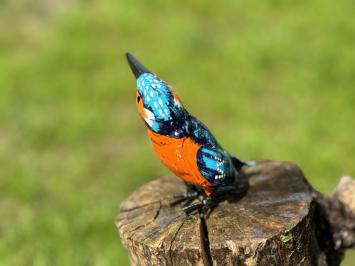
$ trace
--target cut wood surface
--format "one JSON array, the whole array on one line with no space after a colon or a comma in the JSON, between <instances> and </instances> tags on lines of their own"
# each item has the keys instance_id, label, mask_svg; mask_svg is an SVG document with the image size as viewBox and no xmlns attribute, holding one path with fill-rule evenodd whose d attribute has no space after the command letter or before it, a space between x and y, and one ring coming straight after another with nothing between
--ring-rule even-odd
<instances>
[{"instance_id":1,"label":"cut wood surface","mask_svg":"<svg viewBox=\"0 0 355 266\"><path fill-rule=\"evenodd\" d=\"M245 167L242 178L250 185L238 197L228 196L208 215L202 218L197 214L187 216L183 213L181 205L170 207L174 194L178 194L187 190L184 184L178 177L166 177L155 180L142 186L121 204L120 212L116 222L122 241L128 252L132 265L339 265L343 254L342 241L336 250L334 236L331 232L332 223L327 220L329 216L327 212L323 211L329 201L311 188L298 167L292 163L275 161L259 161L255 167ZM355 229L350 226L350 233ZM321 203L315 201L317 197ZM344 201L350 201L347 197Z\"/></svg>"}]
</instances>

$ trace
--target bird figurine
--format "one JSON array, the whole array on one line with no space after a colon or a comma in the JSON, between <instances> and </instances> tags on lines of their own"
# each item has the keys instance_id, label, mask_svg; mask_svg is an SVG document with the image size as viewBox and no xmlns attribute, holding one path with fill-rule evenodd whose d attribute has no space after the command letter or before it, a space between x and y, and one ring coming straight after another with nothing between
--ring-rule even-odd
<instances>
[{"instance_id":1,"label":"bird figurine","mask_svg":"<svg viewBox=\"0 0 355 266\"><path fill-rule=\"evenodd\" d=\"M201 203L191 205L184 208L185 212L189 213L199 208L211 206L215 203L215 198L222 193L234 189L242 167L248 164L227 153L217 141L205 125L187 111L179 98L167 83L162 80L144 66L133 56L129 53L126 54L128 62L137 82L136 103L139 114L143 119L147 128L147 133L150 139L155 152L163 164L176 175L185 181L188 188L187 192L180 195L176 195L177 200L172 205L185 201L191 203L194 199L203 194L203 199Z\"/></svg>"}]
</instances>

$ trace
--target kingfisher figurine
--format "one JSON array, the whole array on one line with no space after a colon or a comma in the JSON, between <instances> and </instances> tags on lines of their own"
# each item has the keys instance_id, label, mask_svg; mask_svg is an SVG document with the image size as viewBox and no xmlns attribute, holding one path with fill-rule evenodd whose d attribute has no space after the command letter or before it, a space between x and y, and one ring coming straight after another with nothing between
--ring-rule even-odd
<instances>
[{"instance_id":1,"label":"kingfisher figurine","mask_svg":"<svg viewBox=\"0 0 355 266\"><path fill-rule=\"evenodd\" d=\"M240 175L241 169L246 163L231 155L223 149L205 125L187 111L182 104L179 98L167 83L151 72L129 53L126 54L128 62L137 82L136 103L139 114L143 119L147 128L147 133L150 139L155 152L163 164L175 174L183 180L187 186L187 192L180 195L175 195L176 201L170 205L174 205L186 201L184 211L190 213L195 210L209 207L215 205L218 196L234 189ZM202 194L203 200L199 203L186 206L190 203Z\"/></svg>"}]
</instances>

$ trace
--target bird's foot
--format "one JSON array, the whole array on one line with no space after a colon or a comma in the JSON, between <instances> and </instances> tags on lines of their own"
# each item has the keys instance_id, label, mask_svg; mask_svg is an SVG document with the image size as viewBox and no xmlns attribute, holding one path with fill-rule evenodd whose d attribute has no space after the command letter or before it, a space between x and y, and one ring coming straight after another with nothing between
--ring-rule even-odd
<instances>
[{"instance_id":1,"label":"bird's foot","mask_svg":"<svg viewBox=\"0 0 355 266\"><path fill-rule=\"evenodd\" d=\"M237 195L241 194L242 188L244 188L244 186L238 185L231 185L227 186L222 186L217 188L214 192L212 196L210 196L203 198L200 202L189 205L193 200L186 204L183 205L186 207L182 208L186 215L189 215L196 211L197 211L201 214L199 215L205 216L207 212L211 213L214 208L215 207L223 200L225 199L225 196L230 195Z\"/></svg>"},{"instance_id":2,"label":"bird's foot","mask_svg":"<svg viewBox=\"0 0 355 266\"><path fill-rule=\"evenodd\" d=\"M217 205L219 203L214 198L210 197L206 197L206 198L201 201L203 202L193 204L185 207L183 209L186 215L189 215L196 211L197 211L201 214L199 215L204 215L208 209L210 209Z\"/></svg>"},{"instance_id":3,"label":"bird's foot","mask_svg":"<svg viewBox=\"0 0 355 266\"><path fill-rule=\"evenodd\" d=\"M175 199L174 201L170 203L170 207L176 206L177 205L183 202L183 206L186 206L190 204L196 199L203 193L203 190L201 188L186 182L185 183L187 189L186 192L175 195L172 197Z\"/></svg>"},{"instance_id":4,"label":"bird's foot","mask_svg":"<svg viewBox=\"0 0 355 266\"><path fill-rule=\"evenodd\" d=\"M197 198L199 197L200 193L201 192L195 191L189 191L189 190L185 192L180 194L174 195L173 198L175 199L174 201L170 203L170 207L176 206L177 205L183 202L184 202L183 206L187 206L189 204Z\"/></svg>"}]
</instances>

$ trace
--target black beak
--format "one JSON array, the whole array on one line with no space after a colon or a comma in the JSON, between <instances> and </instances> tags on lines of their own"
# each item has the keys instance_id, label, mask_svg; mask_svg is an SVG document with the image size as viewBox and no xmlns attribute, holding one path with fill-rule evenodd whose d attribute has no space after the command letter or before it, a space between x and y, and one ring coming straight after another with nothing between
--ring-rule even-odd
<instances>
[{"instance_id":1,"label":"black beak","mask_svg":"<svg viewBox=\"0 0 355 266\"><path fill-rule=\"evenodd\" d=\"M136 78L138 78L141 74L146 73L151 73L148 69L139 62L134 56L129 53L126 53L126 57L132 71Z\"/></svg>"}]
</instances>

